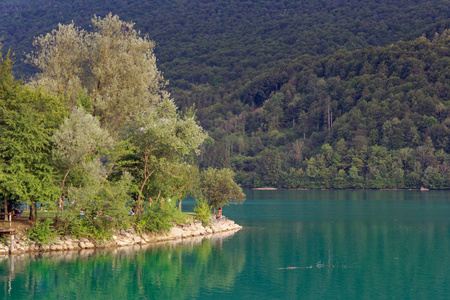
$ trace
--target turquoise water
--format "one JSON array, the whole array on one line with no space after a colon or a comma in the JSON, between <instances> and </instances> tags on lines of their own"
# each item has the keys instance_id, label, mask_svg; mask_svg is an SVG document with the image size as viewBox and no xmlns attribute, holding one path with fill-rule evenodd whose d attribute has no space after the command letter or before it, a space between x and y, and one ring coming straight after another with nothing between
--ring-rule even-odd
<instances>
[{"instance_id":1,"label":"turquoise water","mask_svg":"<svg viewBox=\"0 0 450 300\"><path fill-rule=\"evenodd\" d=\"M50 299L450 299L450 202L449 191L246 191L248 200L242 205L225 207L224 214L245 227L239 232L207 239L194 239L181 243L154 245L143 248L133 247L99 251L90 251L18 256L0 259L0 299ZM185 201L184 210L192 210L193 202Z\"/></svg>"}]
</instances>

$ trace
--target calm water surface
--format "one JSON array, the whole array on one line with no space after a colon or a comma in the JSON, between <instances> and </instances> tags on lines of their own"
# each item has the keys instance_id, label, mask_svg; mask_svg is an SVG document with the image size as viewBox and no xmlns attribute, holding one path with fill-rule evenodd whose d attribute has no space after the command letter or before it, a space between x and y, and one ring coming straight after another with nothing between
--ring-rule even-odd
<instances>
[{"instance_id":1,"label":"calm water surface","mask_svg":"<svg viewBox=\"0 0 450 300\"><path fill-rule=\"evenodd\" d=\"M78 299L450 299L450 192L442 191L419 192L415 191L247 191L247 201L242 205L226 207L223 214L245 227L240 232L203 239L193 239L183 243L153 245L145 248L133 247L101 251L89 251L54 254L16 256L0 258L0 299ZM183 203L185 210L192 210L193 202Z\"/></svg>"}]
</instances>

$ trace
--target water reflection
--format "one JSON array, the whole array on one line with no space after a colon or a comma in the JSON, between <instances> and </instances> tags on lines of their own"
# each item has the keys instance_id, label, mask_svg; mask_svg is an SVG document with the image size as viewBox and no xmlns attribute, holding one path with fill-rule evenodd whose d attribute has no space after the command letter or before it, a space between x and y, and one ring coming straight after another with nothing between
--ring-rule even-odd
<instances>
[{"instance_id":1,"label":"water reflection","mask_svg":"<svg viewBox=\"0 0 450 300\"><path fill-rule=\"evenodd\" d=\"M236 275L240 273L245 262L245 255L222 246L236 232L226 232L205 238L200 237L141 246L136 246L99 250L86 250L56 253L56 252L7 256L0 258L0 272L6 299L58 299L65 298L106 299L179 299L196 297L202 289L232 290ZM205 276L209 277L205 286Z\"/></svg>"},{"instance_id":2,"label":"water reflection","mask_svg":"<svg viewBox=\"0 0 450 300\"><path fill-rule=\"evenodd\" d=\"M245 227L231 236L214 236L207 239L193 239L140 247L121 248L77 253L51 253L33 256L15 256L13 261L8 259L0 260L1 287L6 299L58 299L62 298L111 299L341 299L450 299L450 258L447 254L450 247L450 200L446 191L421 192L408 191L250 191L247 195L248 200L242 205L226 207L225 214Z\"/></svg>"}]
</instances>

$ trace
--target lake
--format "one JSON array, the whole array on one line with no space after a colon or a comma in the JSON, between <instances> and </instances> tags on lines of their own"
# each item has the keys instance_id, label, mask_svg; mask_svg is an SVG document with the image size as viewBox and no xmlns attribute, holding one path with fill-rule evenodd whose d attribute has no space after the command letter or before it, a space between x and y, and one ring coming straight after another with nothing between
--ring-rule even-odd
<instances>
[{"instance_id":1,"label":"lake","mask_svg":"<svg viewBox=\"0 0 450 300\"><path fill-rule=\"evenodd\" d=\"M450 299L450 191L246 191L247 200L243 205L224 207L224 215L244 226L242 230L205 239L196 238L182 242L94 251L16 255L9 258L0 258L0 298L9 299L254 299ZM184 200L183 209L193 210L193 201Z\"/></svg>"}]
</instances>

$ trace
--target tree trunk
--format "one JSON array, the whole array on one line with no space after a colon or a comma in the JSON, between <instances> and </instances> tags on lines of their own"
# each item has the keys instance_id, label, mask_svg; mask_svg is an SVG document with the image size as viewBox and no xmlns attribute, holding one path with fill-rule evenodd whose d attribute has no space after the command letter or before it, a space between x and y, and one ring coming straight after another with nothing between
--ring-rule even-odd
<instances>
[{"instance_id":1,"label":"tree trunk","mask_svg":"<svg viewBox=\"0 0 450 300\"><path fill-rule=\"evenodd\" d=\"M33 208L34 208L33 204L30 204L30 209L29 220L33 220Z\"/></svg>"},{"instance_id":2,"label":"tree trunk","mask_svg":"<svg viewBox=\"0 0 450 300\"><path fill-rule=\"evenodd\" d=\"M178 206L180 213L182 210L182 202L180 199L178 202Z\"/></svg>"},{"instance_id":3,"label":"tree trunk","mask_svg":"<svg viewBox=\"0 0 450 300\"><path fill-rule=\"evenodd\" d=\"M327 106L327 128L329 132L331 128L331 119L330 108L330 104L328 101Z\"/></svg>"},{"instance_id":4,"label":"tree trunk","mask_svg":"<svg viewBox=\"0 0 450 300\"><path fill-rule=\"evenodd\" d=\"M8 213L7 200L6 196L4 195L3 199L4 203L4 213L7 214ZM6 221L8 220L8 216L6 215L4 217L5 222Z\"/></svg>"},{"instance_id":5,"label":"tree trunk","mask_svg":"<svg viewBox=\"0 0 450 300\"><path fill-rule=\"evenodd\" d=\"M143 200L140 199L140 196L138 200L137 199L136 211L135 213L136 217L140 216L142 213L143 212L142 205Z\"/></svg>"},{"instance_id":6,"label":"tree trunk","mask_svg":"<svg viewBox=\"0 0 450 300\"><path fill-rule=\"evenodd\" d=\"M34 219L32 220L36 221L37 219L37 204L36 203L32 204L34 205Z\"/></svg>"}]
</instances>

